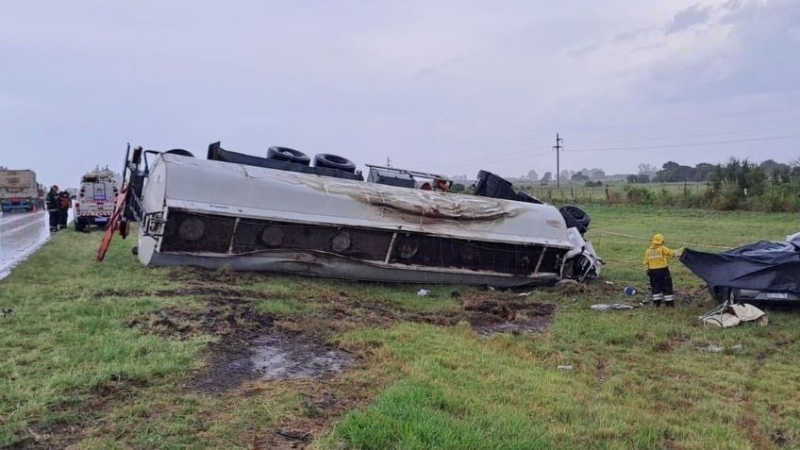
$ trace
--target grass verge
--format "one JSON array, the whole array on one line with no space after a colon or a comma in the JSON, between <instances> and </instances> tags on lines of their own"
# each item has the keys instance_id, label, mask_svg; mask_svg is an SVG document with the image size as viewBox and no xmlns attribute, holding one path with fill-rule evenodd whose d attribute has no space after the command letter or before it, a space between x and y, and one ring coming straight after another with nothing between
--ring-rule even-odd
<instances>
[{"instance_id":1,"label":"grass verge","mask_svg":"<svg viewBox=\"0 0 800 450\"><path fill-rule=\"evenodd\" d=\"M669 241L728 247L760 239L779 239L795 231L792 216L676 210L592 207L594 244L609 264L603 279L584 287L541 289L522 299L511 293L485 292L463 287L392 286L183 269L147 269L130 256L130 241L117 241L102 266L94 263L99 234L61 233L0 284L0 309L13 308L13 314L0 318L0 448L284 448L528 448L795 448L800 446L800 407L795 360L800 349L795 332L800 320L792 311L770 311L768 327L746 326L725 330L699 328L695 317L713 305L699 289L702 284L678 263L673 264L677 289L693 301L671 310L644 308L600 314L588 308L591 304L633 300L621 294L624 285L647 289L639 264L650 234L661 232ZM345 350L356 363L341 373L319 379L248 380L210 392L196 387L223 352L235 353L257 335L279 333L330 350ZM485 336L476 333L466 304L474 300L557 304L553 323L544 333ZM702 351L709 343L726 347L719 353ZM432 297L417 297L419 287L432 288Z\"/></svg>"}]
</instances>

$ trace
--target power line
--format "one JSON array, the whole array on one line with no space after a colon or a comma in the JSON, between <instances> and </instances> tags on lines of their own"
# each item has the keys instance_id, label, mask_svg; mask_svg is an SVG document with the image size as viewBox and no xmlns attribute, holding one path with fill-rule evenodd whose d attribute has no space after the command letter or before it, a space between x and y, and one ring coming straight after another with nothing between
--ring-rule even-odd
<instances>
[{"instance_id":1,"label":"power line","mask_svg":"<svg viewBox=\"0 0 800 450\"><path fill-rule=\"evenodd\" d=\"M612 151L642 150L657 149L682 148L687 148L704 146L721 145L750 142L784 140L800 137L798 134L791 134L789 135L775 136L719 141L711 141L692 143L645 146L621 147L616 147L572 149L569 152L589 152Z\"/></svg>"},{"instance_id":2,"label":"power line","mask_svg":"<svg viewBox=\"0 0 800 450\"><path fill-rule=\"evenodd\" d=\"M728 135L737 135L759 132L781 130L795 129L797 128L786 125L775 125L777 126L764 127L756 129L744 129L732 131L726 131L707 133L703 133L679 135L674 135L666 137L651 137L624 139L593 141L584 142L586 144L610 144L630 142L655 141L677 140L681 139L701 137L723 136Z\"/></svg>"},{"instance_id":3,"label":"power line","mask_svg":"<svg viewBox=\"0 0 800 450\"><path fill-rule=\"evenodd\" d=\"M455 168L471 166L477 164L484 163L490 163L503 162L520 159L526 156L542 156L550 154L550 151L537 152L532 154L522 151L524 152L517 152L501 157L495 157L490 154L479 159L469 160L465 161L461 160L458 164L452 164L448 163L436 165L432 165L425 163L416 163L406 164L407 167L418 165L425 165L426 168Z\"/></svg>"},{"instance_id":4,"label":"power line","mask_svg":"<svg viewBox=\"0 0 800 450\"><path fill-rule=\"evenodd\" d=\"M583 148L563 150L572 153L615 151L654 150L660 149L681 148L687 148L751 142L783 140L798 138L800 135L796 134L790 134L788 135L770 136L755 138L740 139L678 144L655 145L623 147L609 147ZM521 160L526 157L531 157L544 156L550 154L551 150L531 154L526 151L516 152L497 157L490 154L480 158L465 160L459 160L458 164L447 163L432 165L426 162L414 162L402 165L406 167L423 166L428 169L445 169L466 167L478 164L491 164L516 160Z\"/></svg>"}]
</instances>

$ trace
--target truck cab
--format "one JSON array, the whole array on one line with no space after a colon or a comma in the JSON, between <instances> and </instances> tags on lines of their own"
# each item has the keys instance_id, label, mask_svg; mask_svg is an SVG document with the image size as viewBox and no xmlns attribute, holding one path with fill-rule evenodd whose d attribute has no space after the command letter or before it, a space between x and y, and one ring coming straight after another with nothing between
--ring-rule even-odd
<instances>
[{"instance_id":1,"label":"truck cab","mask_svg":"<svg viewBox=\"0 0 800 450\"><path fill-rule=\"evenodd\" d=\"M105 227L113 211L118 191L117 175L109 169L89 171L82 177L74 203L75 223L75 231L87 231L89 226Z\"/></svg>"}]
</instances>

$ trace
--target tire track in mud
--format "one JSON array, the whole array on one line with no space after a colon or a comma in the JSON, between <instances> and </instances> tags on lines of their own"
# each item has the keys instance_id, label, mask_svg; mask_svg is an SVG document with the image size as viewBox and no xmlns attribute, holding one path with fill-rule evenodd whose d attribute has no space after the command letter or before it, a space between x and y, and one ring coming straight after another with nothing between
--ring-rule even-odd
<instances>
[{"instance_id":1,"label":"tire track in mud","mask_svg":"<svg viewBox=\"0 0 800 450\"><path fill-rule=\"evenodd\" d=\"M777 427L768 435L763 432L759 426L759 419L755 412L755 401L754 399L755 383L751 381L756 379L758 375L770 358L771 358L781 350L791 346L800 340L800 336L797 337L785 338L774 343L772 347L766 349L758 354L755 362L751 367L748 377L750 382L746 383L743 398L743 410L742 415L739 421L739 426L743 428L750 443L755 449L762 450L772 449L776 447L783 447L789 444L782 426Z\"/></svg>"}]
</instances>

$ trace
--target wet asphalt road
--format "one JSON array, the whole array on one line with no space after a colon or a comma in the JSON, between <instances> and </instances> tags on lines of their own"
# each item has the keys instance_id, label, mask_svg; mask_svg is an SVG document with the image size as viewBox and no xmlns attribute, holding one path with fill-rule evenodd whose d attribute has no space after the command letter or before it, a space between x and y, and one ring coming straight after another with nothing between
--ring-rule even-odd
<instances>
[{"instance_id":1,"label":"wet asphalt road","mask_svg":"<svg viewBox=\"0 0 800 450\"><path fill-rule=\"evenodd\" d=\"M0 279L5 278L16 265L23 261L31 254L40 248L50 237L47 212L37 212L35 213L5 213L0 220Z\"/></svg>"}]
</instances>

